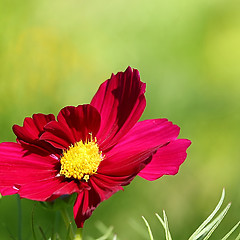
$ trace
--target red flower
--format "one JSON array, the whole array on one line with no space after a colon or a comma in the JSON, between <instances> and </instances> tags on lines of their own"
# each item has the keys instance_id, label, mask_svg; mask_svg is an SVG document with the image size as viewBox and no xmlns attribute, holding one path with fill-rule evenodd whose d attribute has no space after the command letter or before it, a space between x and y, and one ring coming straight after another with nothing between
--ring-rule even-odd
<instances>
[{"instance_id":1,"label":"red flower","mask_svg":"<svg viewBox=\"0 0 240 240\"><path fill-rule=\"evenodd\" d=\"M35 114L30 118L26 117L22 127L14 125L13 130L17 137L17 143L5 142L0 144L0 191L2 195L9 195L18 193L20 197L40 201L51 201L63 195L77 193L77 198L73 208L75 220L78 227L83 227L84 221L91 216L94 209L103 201L119 190L123 189L122 186L128 185L133 179L137 175L148 180L155 180L165 174L175 175L186 157L186 149L190 146L190 141L185 139L177 139L180 130L178 126L173 124L166 119L154 119L137 122L143 113L146 104L145 97L145 84L140 81L139 71L129 68L124 72L120 72L103 83L89 104L76 107L70 106L63 108L55 119L54 115Z\"/></svg>"}]
</instances>

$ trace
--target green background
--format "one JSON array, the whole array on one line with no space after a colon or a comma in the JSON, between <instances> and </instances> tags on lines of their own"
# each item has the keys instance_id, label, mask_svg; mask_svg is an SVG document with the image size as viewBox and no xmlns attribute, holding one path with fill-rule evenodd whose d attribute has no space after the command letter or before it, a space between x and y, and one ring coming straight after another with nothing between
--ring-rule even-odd
<instances>
[{"instance_id":1,"label":"green background","mask_svg":"<svg viewBox=\"0 0 240 240\"><path fill-rule=\"evenodd\" d=\"M109 78L112 72L124 71L128 65L140 71L142 81L147 83L147 107L141 119L160 118L167 118L182 127L180 137L190 139L192 144L188 151L188 157L176 176L165 176L155 182L149 182L138 177L126 188L124 192L119 192L99 206L85 225L84 234L96 238L100 235L96 225L100 220L107 226L113 225L120 239L146 239L146 229L140 216L144 215L149 220L156 238L163 239L162 231L154 214L166 209L172 234L174 239L187 239L190 235L214 208L218 201L223 187L227 190L226 203L232 200L232 208L212 239L219 239L239 220L240 200L239 184L240 180L240 149L239 145L240 125L240 2L236 0L150 0L92 0L87 1L77 0L35 0L13 1L0 0L0 141L16 141L11 129L13 124L22 125L24 118L38 112L57 114L60 109L67 105L77 105L90 102L100 83ZM7 196L0 200L0 239L10 239L17 236L17 202L15 196ZM31 218L34 202L22 199L23 211L23 239L32 239ZM54 215L36 205L34 212L34 225L40 225L49 235ZM40 240L39 229L35 229Z\"/></svg>"}]
</instances>

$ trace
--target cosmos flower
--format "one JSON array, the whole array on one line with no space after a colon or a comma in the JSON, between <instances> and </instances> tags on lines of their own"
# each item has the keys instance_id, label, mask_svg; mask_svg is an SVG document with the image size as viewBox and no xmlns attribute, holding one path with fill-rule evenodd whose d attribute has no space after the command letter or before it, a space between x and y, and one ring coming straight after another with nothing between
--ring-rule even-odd
<instances>
[{"instance_id":1,"label":"cosmos flower","mask_svg":"<svg viewBox=\"0 0 240 240\"><path fill-rule=\"evenodd\" d=\"M138 122L144 110L146 104L145 95L145 84L140 81L139 71L128 67L125 72L118 73L102 83L90 104L80 105L76 107L70 106L63 108L55 119L54 115L35 114L31 117L26 117L22 126L14 125L13 130L17 138L17 142L5 142L0 144L0 194L5 195L19 194L21 198L25 198L38 201L52 201L61 196L77 193L77 197L73 208L74 216L77 227L83 227L84 221L89 218L96 207L102 202L131 182L137 175L150 181L157 179L166 174L171 175L176 174L180 166L186 158L186 149L190 146L190 141L186 139L177 139L179 132L179 127L166 119L153 119Z\"/></svg>"}]
</instances>

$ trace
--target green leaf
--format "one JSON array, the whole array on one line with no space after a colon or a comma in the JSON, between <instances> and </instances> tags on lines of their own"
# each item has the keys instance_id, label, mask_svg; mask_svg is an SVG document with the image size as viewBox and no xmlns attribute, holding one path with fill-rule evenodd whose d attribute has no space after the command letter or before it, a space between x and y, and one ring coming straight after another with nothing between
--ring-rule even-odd
<instances>
[{"instance_id":1,"label":"green leaf","mask_svg":"<svg viewBox=\"0 0 240 240\"><path fill-rule=\"evenodd\" d=\"M156 212L156 215L163 227L165 231L166 240L172 240L170 232L168 225L167 215L166 214L164 210L163 209L163 213L164 221Z\"/></svg>"},{"instance_id":2,"label":"green leaf","mask_svg":"<svg viewBox=\"0 0 240 240\"><path fill-rule=\"evenodd\" d=\"M166 214L164 210L163 211L165 225L165 229L166 237L167 240L172 240L170 232L168 225L167 215Z\"/></svg>"},{"instance_id":3,"label":"green leaf","mask_svg":"<svg viewBox=\"0 0 240 240\"><path fill-rule=\"evenodd\" d=\"M212 219L216 214L222 205L225 195L225 189L223 189L221 197L219 202L214 210L209 216L198 228L190 237L189 240L194 240L199 239L195 237L199 235L199 234L204 228Z\"/></svg>"},{"instance_id":4,"label":"green leaf","mask_svg":"<svg viewBox=\"0 0 240 240\"><path fill-rule=\"evenodd\" d=\"M220 240L224 240L228 239L229 236L236 230L240 223L240 220L228 233ZM240 233L239 236L240 238Z\"/></svg>"},{"instance_id":5,"label":"green leaf","mask_svg":"<svg viewBox=\"0 0 240 240\"><path fill-rule=\"evenodd\" d=\"M239 234L235 240L240 240L240 232Z\"/></svg>"},{"instance_id":6,"label":"green leaf","mask_svg":"<svg viewBox=\"0 0 240 240\"><path fill-rule=\"evenodd\" d=\"M150 239L150 240L154 240L150 226L146 219L142 216L143 220L144 220L145 224L147 227Z\"/></svg>"},{"instance_id":7,"label":"green leaf","mask_svg":"<svg viewBox=\"0 0 240 240\"><path fill-rule=\"evenodd\" d=\"M197 234L194 239L196 240L201 238L201 239L205 237L205 236L209 234L210 230L211 232L213 227L214 228L213 232L220 223L226 214L230 206L230 204L217 216L219 217L217 217L210 223L199 233L198 232L198 236Z\"/></svg>"},{"instance_id":8,"label":"green leaf","mask_svg":"<svg viewBox=\"0 0 240 240\"><path fill-rule=\"evenodd\" d=\"M208 231L207 235L206 236L203 240L205 240L209 239L212 234L221 222L227 213L231 205L230 203L229 203L226 208L222 211L214 221L206 227Z\"/></svg>"}]
</instances>

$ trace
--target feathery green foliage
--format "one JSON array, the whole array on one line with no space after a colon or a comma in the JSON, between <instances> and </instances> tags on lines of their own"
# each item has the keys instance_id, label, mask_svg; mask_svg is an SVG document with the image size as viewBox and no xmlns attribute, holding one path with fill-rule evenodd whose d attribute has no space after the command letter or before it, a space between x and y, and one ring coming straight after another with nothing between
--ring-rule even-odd
<instances>
[{"instance_id":1,"label":"feathery green foliage","mask_svg":"<svg viewBox=\"0 0 240 240\"><path fill-rule=\"evenodd\" d=\"M225 189L223 189L221 197L219 202L214 210L209 216L198 228L190 237L188 240L208 240L219 225L226 215L231 205L231 203L230 203L220 212L218 216L215 217L215 216L221 207L223 203L225 195ZM165 236L166 240L172 240L170 232L168 225L168 222L166 214L164 210L163 211L163 220L157 213L156 215L163 227L165 232ZM220 240L227 240L232 233L237 229L240 224L240 220L239 222ZM147 227L149 235L150 240L154 240L152 232L149 224L145 218L143 216L143 219ZM237 240L240 238L240 234L239 234L235 240Z\"/></svg>"}]
</instances>

